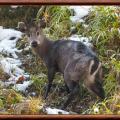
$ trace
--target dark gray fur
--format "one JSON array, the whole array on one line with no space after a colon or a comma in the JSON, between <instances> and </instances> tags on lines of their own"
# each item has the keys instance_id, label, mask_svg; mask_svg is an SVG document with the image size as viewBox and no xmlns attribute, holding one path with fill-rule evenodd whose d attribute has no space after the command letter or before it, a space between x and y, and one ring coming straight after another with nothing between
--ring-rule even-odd
<instances>
[{"instance_id":1,"label":"dark gray fur","mask_svg":"<svg viewBox=\"0 0 120 120\"><path fill-rule=\"evenodd\" d=\"M104 92L102 85L102 78L99 69L96 75L94 80L90 80L89 77L89 72L91 76L97 69L100 62L99 61L95 53L88 47L82 43L77 41L65 40L60 40L54 41L54 42L45 37L40 31L39 35L38 33L40 30L41 29L37 26L30 26L27 32L25 32L30 34L29 39L31 41L31 45L34 52L36 54L41 58L42 58L45 63L48 70L48 83L45 95L45 100L47 97L49 92L52 85L53 80L56 72L59 72L63 74L64 78L65 85L67 89L68 94L69 93L67 101L66 100L62 108L65 109L76 95L78 95L79 89L79 82L83 82L87 89L91 91L101 98L103 99L105 97ZM92 60L94 63L91 68L91 71L89 71L88 71ZM100 69L102 69L101 66Z\"/></svg>"}]
</instances>

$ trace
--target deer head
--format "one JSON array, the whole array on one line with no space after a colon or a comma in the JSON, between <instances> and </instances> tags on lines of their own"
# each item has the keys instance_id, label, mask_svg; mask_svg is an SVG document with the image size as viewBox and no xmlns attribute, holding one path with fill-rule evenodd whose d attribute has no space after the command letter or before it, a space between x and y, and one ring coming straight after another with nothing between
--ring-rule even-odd
<instances>
[{"instance_id":1,"label":"deer head","mask_svg":"<svg viewBox=\"0 0 120 120\"><path fill-rule=\"evenodd\" d=\"M44 20L42 19L40 20L38 21L40 22L36 22L34 19L33 21L28 23L26 22L19 22L17 28L19 30L22 32L23 32L27 35L28 39L29 43L30 41L31 46L35 48L36 47L41 44L41 46L43 42L45 37L43 33L43 30L42 29L46 27L46 24Z\"/></svg>"},{"instance_id":2,"label":"deer head","mask_svg":"<svg viewBox=\"0 0 120 120\"><path fill-rule=\"evenodd\" d=\"M90 92L94 93L102 99L106 98L105 97L105 95L103 87L102 86L103 82L102 78L103 80L102 75L102 66L101 62L98 62L98 66L95 68L96 65L95 60L92 60L90 63L89 69L88 70L86 82L85 80L84 83L87 88Z\"/></svg>"}]
</instances>

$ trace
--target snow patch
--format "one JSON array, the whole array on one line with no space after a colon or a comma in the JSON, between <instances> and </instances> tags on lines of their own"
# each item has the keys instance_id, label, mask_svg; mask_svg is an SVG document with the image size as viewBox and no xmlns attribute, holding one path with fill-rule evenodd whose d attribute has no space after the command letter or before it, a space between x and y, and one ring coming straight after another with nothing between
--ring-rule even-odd
<instances>
[{"instance_id":1,"label":"snow patch","mask_svg":"<svg viewBox=\"0 0 120 120\"><path fill-rule=\"evenodd\" d=\"M70 6L69 8L74 10L75 14L75 16L71 16L70 19L73 23L80 22L84 22L84 20L82 18L86 16L86 14L87 16L90 10L91 6Z\"/></svg>"},{"instance_id":2,"label":"snow patch","mask_svg":"<svg viewBox=\"0 0 120 120\"><path fill-rule=\"evenodd\" d=\"M32 83L32 81L24 81L23 84L16 84L12 87L18 91L25 92L26 88L28 88L28 85L29 87Z\"/></svg>"},{"instance_id":3,"label":"snow patch","mask_svg":"<svg viewBox=\"0 0 120 120\"><path fill-rule=\"evenodd\" d=\"M94 108L94 113L99 113L99 108L97 107Z\"/></svg>"},{"instance_id":4,"label":"snow patch","mask_svg":"<svg viewBox=\"0 0 120 120\"><path fill-rule=\"evenodd\" d=\"M15 9L19 7L23 7L23 5L11 5L11 8Z\"/></svg>"},{"instance_id":5,"label":"snow patch","mask_svg":"<svg viewBox=\"0 0 120 120\"><path fill-rule=\"evenodd\" d=\"M19 59L18 55L15 53L19 53L23 50L19 50L16 48L16 44L19 39L22 38L22 33L19 31L12 29L4 29L1 25L0 28L0 55L1 53L0 58L0 66L3 70L6 73L10 75L10 78L6 81L4 83L5 86L13 85L15 86L14 88L19 91L25 91L26 89L31 83L30 81L23 81L25 80L30 77L29 76L26 72L25 74L25 72L21 67L22 64L20 60ZM23 84L15 84L19 81L22 81ZM3 57L3 55L5 56L7 57Z\"/></svg>"},{"instance_id":6,"label":"snow patch","mask_svg":"<svg viewBox=\"0 0 120 120\"><path fill-rule=\"evenodd\" d=\"M18 76L19 75L23 75L24 71L25 70L20 69L19 67L21 64L20 60L11 58L7 58L9 57L5 58L4 57L0 59L0 62L2 66L2 68L6 74L7 72L11 77L13 75Z\"/></svg>"},{"instance_id":7,"label":"snow patch","mask_svg":"<svg viewBox=\"0 0 120 120\"><path fill-rule=\"evenodd\" d=\"M89 47L91 47L92 49L93 45L90 41L91 41L91 38L83 37L80 36L82 35L73 35L67 39L70 39L68 40L79 41L83 43Z\"/></svg>"},{"instance_id":8,"label":"snow patch","mask_svg":"<svg viewBox=\"0 0 120 120\"><path fill-rule=\"evenodd\" d=\"M3 53L8 55L12 55L14 57L12 58L17 58L16 52L20 52L21 51L17 50L18 49L14 47L16 47L16 42L21 38L22 34L20 31L17 31L13 29L5 29L2 27L0 27L0 53Z\"/></svg>"},{"instance_id":9,"label":"snow patch","mask_svg":"<svg viewBox=\"0 0 120 120\"><path fill-rule=\"evenodd\" d=\"M51 108L49 107L45 109L48 115L49 114L69 114L69 112L62 110L54 108Z\"/></svg>"},{"instance_id":10,"label":"snow patch","mask_svg":"<svg viewBox=\"0 0 120 120\"><path fill-rule=\"evenodd\" d=\"M43 105L44 112L46 112L48 114L77 114L77 113L70 111L69 112L64 110L53 108L49 108L51 107L44 108L44 107Z\"/></svg>"},{"instance_id":11,"label":"snow patch","mask_svg":"<svg viewBox=\"0 0 120 120\"><path fill-rule=\"evenodd\" d=\"M15 9L19 7L16 5L10 5L12 6L10 7Z\"/></svg>"}]
</instances>

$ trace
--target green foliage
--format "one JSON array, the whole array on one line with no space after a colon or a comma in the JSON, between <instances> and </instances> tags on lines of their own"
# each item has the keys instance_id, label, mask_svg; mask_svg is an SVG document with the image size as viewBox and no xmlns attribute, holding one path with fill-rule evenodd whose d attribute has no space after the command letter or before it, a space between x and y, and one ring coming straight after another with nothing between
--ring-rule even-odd
<instances>
[{"instance_id":1,"label":"green foliage","mask_svg":"<svg viewBox=\"0 0 120 120\"><path fill-rule=\"evenodd\" d=\"M87 110L82 113L85 114L120 114L120 96L119 92L116 92L114 95L108 98L101 102L97 102Z\"/></svg>"},{"instance_id":2,"label":"green foliage","mask_svg":"<svg viewBox=\"0 0 120 120\"><path fill-rule=\"evenodd\" d=\"M47 81L47 76L45 74L41 73L38 74L40 75L32 75L31 78L33 82L32 86L33 86L36 92L40 95L42 95L44 90L43 90L45 86L45 84Z\"/></svg>"},{"instance_id":3,"label":"green foliage","mask_svg":"<svg viewBox=\"0 0 120 120\"><path fill-rule=\"evenodd\" d=\"M31 98L30 96L28 100L22 100L24 101L18 104L16 104L16 106L13 111L13 113L18 114L33 114L31 115L37 114L41 114L40 111L43 105L43 100L40 98Z\"/></svg>"},{"instance_id":4,"label":"green foliage","mask_svg":"<svg viewBox=\"0 0 120 120\"><path fill-rule=\"evenodd\" d=\"M119 87L118 83L117 79L118 79L117 77L117 73L120 72L120 61L115 59L114 57L110 57L112 58L108 61L107 60L108 65L105 67L110 66L108 67L109 71L109 72L110 73L106 74L105 78L105 82L104 85L105 83L104 87L106 92L107 97L109 95L113 95L113 94L116 90L117 92Z\"/></svg>"},{"instance_id":5,"label":"green foliage","mask_svg":"<svg viewBox=\"0 0 120 120\"><path fill-rule=\"evenodd\" d=\"M93 7L93 10L92 11L86 19L86 23L88 24L87 30L82 33L87 36L92 36L94 44L95 44L101 55L105 55L103 54L105 53L107 49L112 49L117 50L119 48L118 45L119 43L120 45L120 34L119 30L120 26L119 15L119 11L120 11L119 7L111 6L101 6L97 7ZM114 47L113 45L114 43Z\"/></svg>"},{"instance_id":6,"label":"green foliage","mask_svg":"<svg viewBox=\"0 0 120 120\"><path fill-rule=\"evenodd\" d=\"M120 72L120 61L115 59L114 57L111 61L111 63L116 71L119 72Z\"/></svg>"},{"instance_id":7,"label":"green foliage","mask_svg":"<svg viewBox=\"0 0 120 120\"><path fill-rule=\"evenodd\" d=\"M9 105L18 103L19 102L22 100L22 96L18 93L12 89L8 89L8 90L5 89L1 91L1 96L5 96L4 97L3 101L7 104Z\"/></svg>"},{"instance_id":8,"label":"green foliage","mask_svg":"<svg viewBox=\"0 0 120 120\"><path fill-rule=\"evenodd\" d=\"M0 109L4 107L3 101L0 99Z\"/></svg>"},{"instance_id":9,"label":"green foliage","mask_svg":"<svg viewBox=\"0 0 120 120\"><path fill-rule=\"evenodd\" d=\"M45 10L44 5L39 11L37 15L37 19L41 17L42 14L44 16L42 17L46 20L47 24L49 27L46 28L45 31L48 35L51 38L55 40L56 39L58 39L62 37L66 37L69 36L70 32L70 29L72 24L70 20L70 16L72 13L71 9L70 11L66 6L47 6Z\"/></svg>"}]
</instances>

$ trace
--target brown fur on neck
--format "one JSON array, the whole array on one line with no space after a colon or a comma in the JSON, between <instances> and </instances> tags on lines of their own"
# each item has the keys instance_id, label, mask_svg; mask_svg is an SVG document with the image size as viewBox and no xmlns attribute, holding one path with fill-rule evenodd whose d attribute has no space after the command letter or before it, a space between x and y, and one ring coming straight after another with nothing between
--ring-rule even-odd
<instances>
[{"instance_id":1,"label":"brown fur on neck","mask_svg":"<svg viewBox=\"0 0 120 120\"><path fill-rule=\"evenodd\" d=\"M44 38L44 39L41 44L40 44L36 47L34 48L33 46L32 49L33 53L38 56L42 58L45 58L43 57L47 56L48 53L51 48L52 44L52 41L50 41L46 38Z\"/></svg>"}]
</instances>

